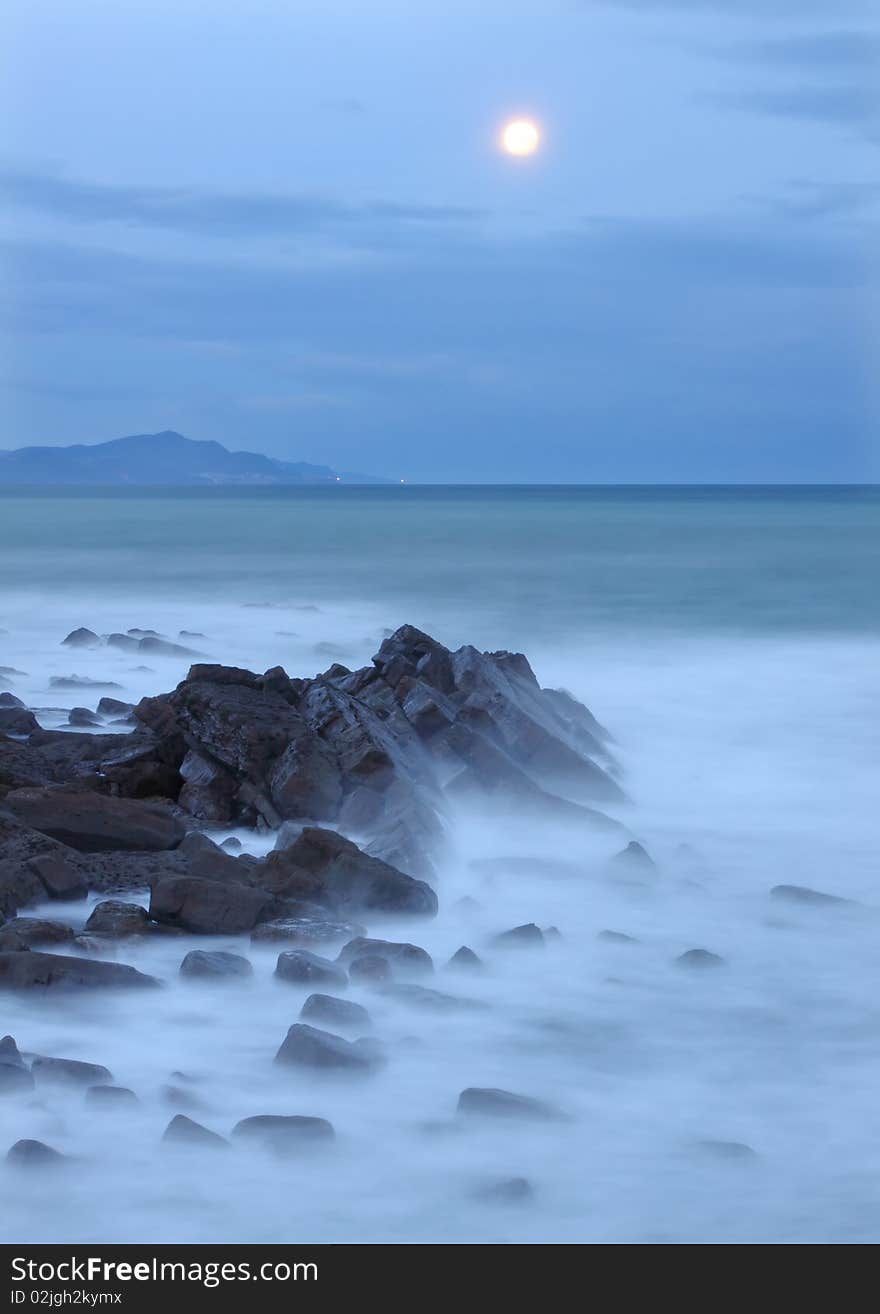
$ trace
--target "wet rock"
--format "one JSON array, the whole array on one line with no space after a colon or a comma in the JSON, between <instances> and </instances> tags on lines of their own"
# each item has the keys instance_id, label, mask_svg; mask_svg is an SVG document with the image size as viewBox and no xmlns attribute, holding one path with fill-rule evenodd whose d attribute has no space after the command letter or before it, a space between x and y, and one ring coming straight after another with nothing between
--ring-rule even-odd
<instances>
[{"instance_id":1,"label":"wet rock","mask_svg":"<svg viewBox=\"0 0 880 1314\"><path fill-rule=\"evenodd\" d=\"M223 1137L184 1115L179 1113L171 1119L162 1136L162 1145L184 1145L196 1148L214 1149L229 1148L229 1142Z\"/></svg>"},{"instance_id":2,"label":"wet rock","mask_svg":"<svg viewBox=\"0 0 880 1314\"><path fill-rule=\"evenodd\" d=\"M620 871L635 873L645 873L656 872L656 864L641 843L632 840L623 850L610 859L609 866Z\"/></svg>"},{"instance_id":3,"label":"wet rock","mask_svg":"<svg viewBox=\"0 0 880 1314\"><path fill-rule=\"evenodd\" d=\"M26 736L39 729L39 724L33 713L25 708L21 707L0 706L0 733L10 735Z\"/></svg>"},{"instance_id":4,"label":"wet rock","mask_svg":"<svg viewBox=\"0 0 880 1314\"><path fill-rule=\"evenodd\" d=\"M86 648L98 646L100 642L99 636L90 630L84 627L79 627L68 634L61 642L63 646Z\"/></svg>"},{"instance_id":5,"label":"wet rock","mask_svg":"<svg viewBox=\"0 0 880 1314\"><path fill-rule=\"evenodd\" d=\"M223 840L220 847L227 851L235 853L241 851L243 846L241 840L235 836L230 836Z\"/></svg>"},{"instance_id":6,"label":"wet rock","mask_svg":"<svg viewBox=\"0 0 880 1314\"><path fill-rule=\"evenodd\" d=\"M541 1121L559 1121L564 1115L551 1104L531 1097L493 1088L467 1088L460 1093L456 1112L463 1116L474 1116L505 1119L517 1119Z\"/></svg>"},{"instance_id":7,"label":"wet rock","mask_svg":"<svg viewBox=\"0 0 880 1314\"><path fill-rule=\"evenodd\" d=\"M61 1165L67 1157L43 1142L32 1139L21 1139L14 1144L7 1153L6 1159L9 1164L16 1167L41 1168Z\"/></svg>"},{"instance_id":8,"label":"wet rock","mask_svg":"<svg viewBox=\"0 0 880 1314\"><path fill-rule=\"evenodd\" d=\"M331 1123L324 1118L298 1115L255 1115L241 1120L233 1127L232 1136L235 1140L254 1143L280 1154L286 1154L331 1143L335 1140L335 1132Z\"/></svg>"},{"instance_id":9,"label":"wet rock","mask_svg":"<svg viewBox=\"0 0 880 1314\"><path fill-rule=\"evenodd\" d=\"M158 804L60 788L26 788L11 791L6 797L5 806L24 824L81 852L99 852L107 850L165 850L174 848L184 839L185 829L181 821L168 809Z\"/></svg>"},{"instance_id":10,"label":"wet rock","mask_svg":"<svg viewBox=\"0 0 880 1314\"><path fill-rule=\"evenodd\" d=\"M603 942L624 945L628 944L631 945L640 943L636 938L624 933L619 932L612 930L604 930L599 932L597 938Z\"/></svg>"},{"instance_id":11,"label":"wet rock","mask_svg":"<svg viewBox=\"0 0 880 1314\"><path fill-rule=\"evenodd\" d=\"M392 975L391 965L386 958L375 954L367 954L362 957L353 959L348 968L350 982L372 985L390 980Z\"/></svg>"},{"instance_id":12,"label":"wet rock","mask_svg":"<svg viewBox=\"0 0 880 1314\"><path fill-rule=\"evenodd\" d=\"M151 922L146 909L139 905L119 900L104 900L95 905L83 928L84 935L95 934L118 938L147 934L151 928Z\"/></svg>"},{"instance_id":13,"label":"wet rock","mask_svg":"<svg viewBox=\"0 0 880 1314\"><path fill-rule=\"evenodd\" d=\"M69 988L154 987L159 984L157 980L126 965L98 960L76 958L35 951L0 951L0 989L64 989Z\"/></svg>"},{"instance_id":14,"label":"wet rock","mask_svg":"<svg viewBox=\"0 0 880 1314\"><path fill-rule=\"evenodd\" d=\"M333 1071L366 1074L377 1065L377 1054L373 1049L344 1039L336 1035L303 1023L295 1023L289 1030L276 1055L275 1062L282 1065L290 1065L320 1071Z\"/></svg>"},{"instance_id":15,"label":"wet rock","mask_svg":"<svg viewBox=\"0 0 880 1314\"><path fill-rule=\"evenodd\" d=\"M127 717L134 709L134 704L108 696L102 696L99 700L97 706L97 712L100 716L109 717Z\"/></svg>"},{"instance_id":16,"label":"wet rock","mask_svg":"<svg viewBox=\"0 0 880 1314\"><path fill-rule=\"evenodd\" d=\"M309 1023L321 1023L343 1029L365 1030L370 1028L372 1024L370 1015L366 1008L356 1003L325 994L316 993L308 996L301 1009L300 1018Z\"/></svg>"},{"instance_id":17,"label":"wet rock","mask_svg":"<svg viewBox=\"0 0 880 1314\"><path fill-rule=\"evenodd\" d=\"M275 909L275 899L266 892L236 883L192 877L172 877L158 882L152 890L149 912L150 918L162 924L179 927L196 934L234 934L252 930L257 923L271 916Z\"/></svg>"},{"instance_id":18,"label":"wet rock","mask_svg":"<svg viewBox=\"0 0 880 1314\"><path fill-rule=\"evenodd\" d=\"M190 978L231 979L239 979L253 976L253 968L249 961L241 955L225 951L209 951L193 950L188 953L181 962L179 971L181 976Z\"/></svg>"},{"instance_id":19,"label":"wet rock","mask_svg":"<svg viewBox=\"0 0 880 1314\"><path fill-rule=\"evenodd\" d=\"M305 946L349 940L364 933L364 928L355 923L331 921L318 918L298 917L263 923L251 933L251 943L266 943L285 942Z\"/></svg>"},{"instance_id":20,"label":"wet rock","mask_svg":"<svg viewBox=\"0 0 880 1314\"><path fill-rule=\"evenodd\" d=\"M675 960L675 964L683 968L699 970L719 967L725 964L724 958L703 948L693 948L679 955Z\"/></svg>"},{"instance_id":21,"label":"wet rock","mask_svg":"<svg viewBox=\"0 0 880 1314\"><path fill-rule=\"evenodd\" d=\"M29 1092L34 1089L34 1079L23 1059L12 1036L8 1035L0 1039L0 1094Z\"/></svg>"},{"instance_id":22,"label":"wet rock","mask_svg":"<svg viewBox=\"0 0 880 1314\"><path fill-rule=\"evenodd\" d=\"M85 1094L85 1102L88 1106L106 1109L125 1109L136 1105L140 1102L134 1092L128 1088L107 1084L99 1084L88 1087Z\"/></svg>"},{"instance_id":23,"label":"wet rock","mask_svg":"<svg viewBox=\"0 0 880 1314\"><path fill-rule=\"evenodd\" d=\"M100 726L102 723L101 718L89 709L82 707L75 707L68 713L68 723L73 726L79 727Z\"/></svg>"},{"instance_id":24,"label":"wet rock","mask_svg":"<svg viewBox=\"0 0 880 1314\"><path fill-rule=\"evenodd\" d=\"M24 917L17 917L5 924L0 930L0 950L18 950L29 949L33 946L67 943L74 939L74 930L66 924L50 920Z\"/></svg>"},{"instance_id":25,"label":"wet rock","mask_svg":"<svg viewBox=\"0 0 880 1314\"><path fill-rule=\"evenodd\" d=\"M448 966L457 970L474 971L483 970L484 964L477 954L467 946L463 945L450 958Z\"/></svg>"},{"instance_id":26,"label":"wet rock","mask_svg":"<svg viewBox=\"0 0 880 1314\"><path fill-rule=\"evenodd\" d=\"M423 974L433 972L434 966L431 957L423 948L407 942L393 942L365 937L356 937L347 943L339 953L337 961L348 966L358 959L377 956L386 960L394 970L406 974Z\"/></svg>"},{"instance_id":27,"label":"wet rock","mask_svg":"<svg viewBox=\"0 0 880 1314\"><path fill-rule=\"evenodd\" d=\"M31 1071L36 1081L41 1084L47 1083L88 1086L111 1084L113 1080L111 1072L102 1065L69 1059L39 1056L32 1061Z\"/></svg>"},{"instance_id":28,"label":"wet rock","mask_svg":"<svg viewBox=\"0 0 880 1314\"><path fill-rule=\"evenodd\" d=\"M280 953L276 964L275 975L281 979L295 984L312 985L326 985L338 989L347 989L348 981L346 972L329 960L305 950L294 950Z\"/></svg>"},{"instance_id":29,"label":"wet rock","mask_svg":"<svg viewBox=\"0 0 880 1314\"><path fill-rule=\"evenodd\" d=\"M528 948L544 946L544 936L539 927L533 923L528 923L511 929L494 936L492 943L498 948Z\"/></svg>"},{"instance_id":30,"label":"wet rock","mask_svg":"<svg viewBox=\"0 0 880 1314\"><path fill-rule=\"evenodd\" d=\"M852 905L853 901L806 887L785 884L774 886L770 892L772 898L779 900L809 906Z\"/></svg>"},{"instance_id":31,"label":"wet rock","mask_svg":"<svg viewBox=\"0 0 880 1314\"><path fill-rule=\"evenodd\" d=\"M523 1177L511 1177L497 1180L478 1187L473 1193L474 1198L483 1203L497 1205L521 1205L530 1202L534 1197L534 1191L529 1181Z\"/></svg>"}]
</instances>

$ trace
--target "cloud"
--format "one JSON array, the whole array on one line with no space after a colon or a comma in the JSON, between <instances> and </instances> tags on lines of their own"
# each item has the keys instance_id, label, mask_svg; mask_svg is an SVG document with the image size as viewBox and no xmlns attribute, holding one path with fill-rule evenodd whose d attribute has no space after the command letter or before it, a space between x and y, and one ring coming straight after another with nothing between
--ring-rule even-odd
<instances>
[{"instance_id":1,"label":"cloud","mask_svg":"<svg viewBox=\"0 0 880 1314\"><path fill-rule=\"evenodd\" d=\"M482 211L467 207L423 205L378 201L357 205L319 196L283 194L239 194L202 191L197 189L119 185L66 178L62 176L6 168L0 171L0 193L7 204L23 207L60 219L80 223L116 223L210 237L239 237L244 235L336 232L376 224L406 226L469 223L481 217Z\"/></svg>"}]
</instances>

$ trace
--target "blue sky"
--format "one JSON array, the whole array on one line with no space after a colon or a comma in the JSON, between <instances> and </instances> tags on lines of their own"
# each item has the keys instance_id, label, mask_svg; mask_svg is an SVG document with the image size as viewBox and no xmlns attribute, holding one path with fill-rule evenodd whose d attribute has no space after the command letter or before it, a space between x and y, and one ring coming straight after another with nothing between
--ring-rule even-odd
<instances>
[{"instance_id":1,"label":"blue sky","mask_svg":"<svg viewBox=\"0 0 880 1314\"><path fill-rule=\"evenodd\" d=\"M4 290L0 447L99 440L173 427L192 437L416 481L807 481L880 479L877 220L880 215L880 21L868 0L482 0L481 4L191 0L10 2L5 24L0 123L0 261ZM500 123L525 112L543 125L544 149L526 162L503 157L495 146Z\"/></svg>"}]
</instances>

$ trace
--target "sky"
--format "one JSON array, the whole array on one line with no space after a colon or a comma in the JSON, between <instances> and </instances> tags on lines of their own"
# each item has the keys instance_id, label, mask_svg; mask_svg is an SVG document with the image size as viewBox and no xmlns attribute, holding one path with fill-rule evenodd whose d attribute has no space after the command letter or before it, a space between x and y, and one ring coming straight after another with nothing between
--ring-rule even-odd
<instances>
[{"instance_id":1,"label":"sky","mask_svg":"<svg viewBox=\"0 0 880 1314\"><path fill-rule=\"evenodd\" d=\"M149 0L7 0L0 70L0 447L88 442L166 429L244 449L417 482L855 482L880 480L880 252L880 17L874 0L424 0ZM500 125L517 114L534 117L544 134L537 155L515 160L497 149Z\"/></svg>"}]
</instances>

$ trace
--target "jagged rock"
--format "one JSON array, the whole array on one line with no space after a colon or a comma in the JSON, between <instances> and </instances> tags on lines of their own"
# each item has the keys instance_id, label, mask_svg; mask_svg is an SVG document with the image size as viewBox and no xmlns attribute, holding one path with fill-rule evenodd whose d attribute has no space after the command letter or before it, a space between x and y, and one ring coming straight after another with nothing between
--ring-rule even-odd
<instances>
[{"instance_id":1,"label":"jagged rock","mask_svg":"<svg viewBox=\"0 0 880 1314\"><path fill-rule=\"evenodd\" d=\"M348 982L347 975L342 969L329 960L305 950L295 950L280 953L278 958L275 971L276 976L283 980L297 984L326 985L339 989L346 989Z\"/></svg>"},{"instance_id":2,"label":"jagged rock","mask_svg":"<svg viewBox=\"0 0 880 1314\"><path fill-rule=\"evenodd\" d=\"M622 944L637 944L640 942L636 938L624 933L619 932L612 930L604 930L599 932L597 938L607 943Z\"/></svg>"},{"instance_id":3,"label":"jagged rock","mask_svg":"<svg viewBox=\"0 0 880 1314\"><path fill-rule=\"evenodd\" d=\"M184 1115L179 1113L171 1119L162 1136L162 1144L185 1145L195 1148L218 1149L229 1147L229 1142L223 1137Z\"/></svg>"},{"instance_id":4,"label":"jagged rock","mask_svg":"<svg viewBox=\"0 0 880 1314\"><path fill-rule=\"evenodd\" d=\"M151 926L150 919L146 909L139 905L118 900L104 900L95 905L83 928L83 932L87 935L94 934L120 938L148 933Z\"/></svg>"},{"instance_id":5,"label":"jagged rock","mask_svg":"<svg viewBox=\"0 0 880 1314\"><path fill-rule=\"evenodd\" d=\"M308 1022L322 1023L340 1028L360 1030L367 1029L372 1025L369 1012L362 1005L326 994L315 993L308 996L301 1009L300 1018Z\"/></svg>"},{"instance_id":6,"label":"jagged rock","mask_svg":"<svg viewBox=\"0 0 880 1314\"><path fill-rule=\"evenodd\" d=\"M0 1094L30 1092L34 1087L34 1078L19 1052L14 1038L8 1034L0 1040Z\"/></svg>"},{"instance_id":7,"label":"jagged rock","mask_svg":"<svg viewBox=\"0 0 880 1314\"><path fill-rule=\"evenodd\" d=\"M240 1120L232 1129L232 1137L237 1140L256 1143L277 1153L286 1154L308 1148L327 1144L335 1140L335 1132L331 1123L324 1118L298 1115L256 1115Z\"/></svg>"},{"instance_id":8,"label":"jagged rock","mask_svg":"<svg viewBox=\"0 0 880 1314\"><path fill-rule=\"evenodd\" d=\"M419 974L434 972L433 962L429 954L421 947L408 943L401 943L363 937L357 937L346 944L339 953L337 961L348 966L360 958L377 956L385 959L395 969L404 973Z\"/></svg>"},{"instance_id":9,"label":"jagged rock","mask_svg":"<svg viewBox=\"0 0 880 1314\"><path fill-rule=\"evenodd\" d=\"M0 951L0 989L53 988L155 987L159 984L157 980L126 965L100 960L83 959L40 952Z\"/></svg>"},{"instance_id":10,"label":"jagged rock","mask_svg":"<svg viewBox=\"0 0 880 1314\"><path fill-rule=\"evenodd\" d=\"M33 1139L21 1139L14 1144L7 1153L6 1160L12 1166L29 1168L54 1166L62 1164L67 1157L43 1142Z\"/></svg>"},{"instance_id":11,"label":"jagged rock","mask_svg":"<svg viewBox=\"0 0 880 1314\"><path fill-rule=\"evenodd\" d=\"M391 965L386 958L375 954L367 954L362 957L353 959L349 966L349 978L351 982L373 985L390 980L392 975Z\"/></svg>"},{"instance_id":12,"label":"jagged rock","mask_svg":"<svg viewBox=\"0 0 880 1314\"><path fill-rule=\"evenodd\" d=\"M81 852L99 852L107 850L163 850L175 848L184 837L185 829L181 821L167 809L157 804L59 788L26 788L11 791L6 797L5 806L23 823Z\"/></svg>"},{"instance_id":13,"label":"jagged rock","mask_svg":"<svg viewBox=\"0 0 880 1314\"><path fill-rule=\"evenodd\" d=\"M72 928L66 924L50 920L24 917L16 917L0 928L0 950L25 950L35 946L57 944L72 942L75 934Z\"/></svg>"},{"instance_id":14,"label":"jagged rock","mask_svg":"<svg viewBox=\"0 0 880 1314\"><path fill-rule=\"evenodd\" d=\"M467 946L463 945L450 957L448 966L457 970L478 971L483 969L484 965L476 953Z\"/></svg>"},{"instance_id":15,"label":"jagged rock","mask_svg":"<svg viewBox=\"0 0 880 1314\"><path fill-rule=\"evenodd\" d=\"M339 913L370 911L435 915L437 910L437 898L430 886L361 851L355 844L333 831L308 826L289 847L269 853L260 875L260 884L274 893L287 897L315 900Z\"/></svg>"},{"instance_id":16,"label":"jagged rock","mask_svg":"<svg viewBox=\"0 0 880 1314\"><path fill-rule=\"evenodd\" d=\"M33 713L26 708L20 707L0 706L0 733L10 735L26 736L39 729L39 724Z\"/></svg>"},{"instance_id":17,"label":"jagged rock","mask_svg":"<svg viewBox=\"0 0 880 1314\"><path fill-rule=\"evenodd\" d=\"M493 944L500 948L527 948L544 946L544 936L539 927L534 923L530 923L519 926L493 936Z\"/></svg>"},{"instance_id":18,"label":"jagged rock","mask_svg":"<svg viewBox=\"0 0 880 1314\"><path fill-rule=\"evenodd\" d=\"M266 943L287 942L302 946L306 946L350 939L364 933L364 928L354 923L330 921L317 918L300 917L276 921L266 922L255 928L251 935L251 943Z\"/></svg>"},{"instance_id":19,"label":"jagged rock","mask_svg":"<svg viewBox=\"0 0 880 1314\"><path fill-rule=\"evenodd\" d=\"M159 881L152 890L149 915L155 921L199 934L233 934L251 930L258 922L272 916L277 909L275 898L263 891L236 883L192 877L173 877Z\"/></svg>"},{"instance_id":20,"label":"jagged rock","mask_svg":"<svg viewBox=\"0 0 880 1314\"><path fill-rule=\"evenodd\" d=\"M207 951L193 950L188 953L181 962L179 971L181 976L192 978L231 979L249 977L253 975L253 968L249 961L241 955L224 951Z\"/></svg>"},{"instance_id":21,"label":"jagged rock","mask_svg":"<svg viewBox=\"0 0 880 1314\"><path fill-rule=\"evenodd\" d=\"M683 953L675 959L675 964L683 968L696 969L715 968L725 964L724 958L703 948L694 948Z\"/></svg>"},{"instance_id":22,"label":"jagged rock","mask_svg":"<svg viewBox=\"0 0 880 1314\"><path fill-rule=\"evenodd\" d=\"M108 1069L102 1065L77 1060L39 1056L32 1061L31 1071L37 1083L55 1083L91 1086L112 1083L112 1075Z\"/></svg>"},{"instance_id":23,"label":"jagged rock","mask_svg":"<svg viewBox=\"0 0 880 1314\"><path fill-rule=\"evenodd\" d=\"M82 707L75 707L68 713L68 723L73 726L79 727L100 726L102 722L100 717L89 709Z\"/></svg>"},{"instance_id":24,"label":"jagged rock","mask_svg":"<svg viewBox=\"0 0 880 1314\"><path fill-rule=\"evenodd\" d=\"M829 894L806 887L784 884L775 886L770 891L771 897L788 902L811 906L848 905L852 906L853 901L839 896Z\"/></svg>"},{"instance_id":25,"label":"jagged rock","mask_svg":"<svg viewBox=\"0 0 880 1314\"><path fill-rule=\"evenodd\" d=\"M564 1116L557 1108L541 1100L495 1088L468 1088L460 1093L456 1112L460 1115L510 1119L522 1119L542 1121L557 1121Z\"/></svg>"},{"instance_id":26,"label":"jagged rock","mask_svg":"<svg viewBox=\"0 0 880 1314\"><path fill-rule=\"evenodd\" d=\"M99 645L100 641L99 636L90 630L84 627L80 627L70 632L61 642L63 646L78 647L93 647Z\"/></svg>"},{"instance_id":27,"label":"jagged rock","mask_svg":"<svg viewBox=\"0 0 880 1314\"><path fill-rule=\"evenodd\" d=\"M140 1103L134 1092L128 1088L107 1084L98 1084L88 1087L85 1093L85 1102L88 1106L105 1109L123 1109L131 1107Z\"/></svg>"},{"instance_id":28,"label":"jagged rock","mask_svg":"<svg viewBox=\"0 0 880 1314\"><path fill-rule=\"evenodd\" d=\"M284 1065L291 1065L325 1071L343 1071L355 1073L365 1073L376 1067L377 1055L375 1050L303 1023L295 1023L289 1030L276 1055L275 1062Z\"/></svg>"}]
</instances>

